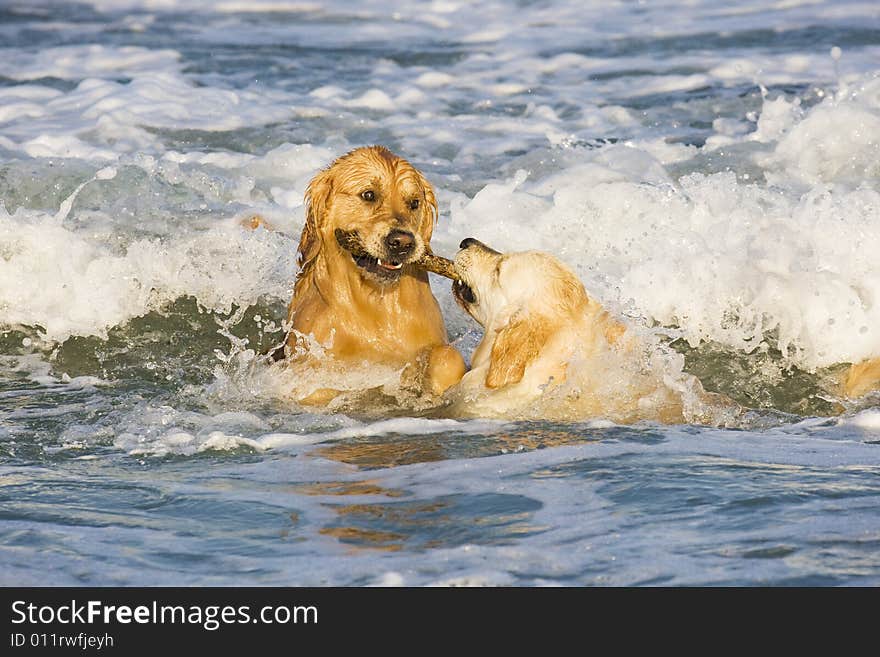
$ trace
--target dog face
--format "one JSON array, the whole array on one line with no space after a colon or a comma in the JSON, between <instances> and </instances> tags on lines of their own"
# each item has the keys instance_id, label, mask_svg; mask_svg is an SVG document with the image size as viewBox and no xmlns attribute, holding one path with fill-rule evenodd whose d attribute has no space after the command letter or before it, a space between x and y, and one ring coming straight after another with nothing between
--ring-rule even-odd
<instances>
[{"instance_id":1,"label":"dog face","mask_svg":"<svg viewBox=\"0 0 880 657\"><path fill-rule=\"evenodd\" d=\"M485 385L494 388L520 382L527 366L537 358L549 339L562 327L573 322L584 313L589 302L585 289L576 276L554 257L540 252L501 254L471 237L461 242L461 249L455 257L455 268L461 279L453 285L453 297L485 330L483 344L491 345L489 367ZM485 354L482 343L477 352Z\"/></svg>"},{"instance_id":2,"label":"dog face","mask_svg":"<svg viewBox=\"0 0 880 657\"><path fill-rule=\"evenodd\" d=\"M552 318L569 316L582 309L588 301L585 289L575 275L557 259L546 253L536 251L502 254L473 238L461 241L460 250L455 258L455 268L461 279L453 283L453 295L460 306L485 328L496 327L507 322L514 316L533 315Z\"/></svg>"},{"instance_id":3,"label":"dog face","mask_svg":"<svg viewBox=\"0 0 880 657\"><path fill-rule=\"evenodd\" d=\"M394 285L405 272L408 264L417 260L426 252L437 216L437 207L433 189L421 173L408 162L382 147L374 146L357 149L339 158L312 180L306 192L307 218L300 246L300 264L304 269L321 249L340 250L334 236L336 229L355 233L369 255L356 258L345 252L341 254L364 280L379 285Z\"/></svg>"}]
</instances>

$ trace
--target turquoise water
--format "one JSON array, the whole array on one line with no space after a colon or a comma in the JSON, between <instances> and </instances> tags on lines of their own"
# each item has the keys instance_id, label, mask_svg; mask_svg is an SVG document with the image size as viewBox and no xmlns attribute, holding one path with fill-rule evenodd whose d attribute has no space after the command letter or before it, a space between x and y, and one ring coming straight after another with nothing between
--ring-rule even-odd
<instances>
[{"instance_id":1,"label":"turquoise water","mask_svg":"<svg viewBox=\"0 0 880 657\"><path fill-rule=\"evenodd\" d=\"M880 353L880 144L873 129L880 124L880 13L869 3L793 3L771 10L758 3L515 3L403 3L241 4L180 1L149 10L124 0L83 3L0 2L0 497L0 581L5 585L878 585L880 579L880 407L876 394L853 403L836 397L829 382L850 362ZM382 142L420 166L437 188L442 213L432 245L447 256L471 234L503 250L542 248L566 260L609 308L658 335L708 387L755 410L738 428L651 424L619 426L595 417L572 423L439 419L401 407L372 414L306 412L278 393L278 380L254 355L278 343L293 280L305 185L317 169L354 146ZM470 356L481 330L454 305L447 282L431 279L456 346ZM238 220L257 211L277 230L242 231Z\"/></svg>"}]
</instances>

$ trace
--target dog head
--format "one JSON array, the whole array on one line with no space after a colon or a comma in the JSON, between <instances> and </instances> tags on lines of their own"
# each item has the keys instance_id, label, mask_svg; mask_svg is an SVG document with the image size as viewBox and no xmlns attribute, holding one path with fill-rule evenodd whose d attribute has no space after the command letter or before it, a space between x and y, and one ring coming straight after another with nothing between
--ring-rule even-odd
<instances>
[{"instance_id":1,"label":"dog head","mask_svg":"<svg viewBox=\"0 0 880 657\"><path fill-rule=\"evenodd\" d=\"M461 279L453 285L453 297L485 330L483 341L492 345L486 387L493 388L519 382L529 364L537 358L551 336L583 313L589 302L585 289L573 272L551 255L536 251L502 254L471 237L461 242L461 249L455 257L455 268Z\"/></svg>"},{"instance_id":2,"label":"dog head","mask_svg":"<svg viewBox=\"0 0 880 657\"><path fill-rule=\"evenodd\" d=\"M434 191L423 175L408 162L379 145L357 149L339 158L315 176L306 190L306 222L299 246L301 270L306 270L322 249L339 249L334 236L337 229L356 234L367 254L356 258L346 252L342 254L352 268L365 280L378 285L396 284L408 265L426 253L438 213Z\"/></svg>"}]
</instances>

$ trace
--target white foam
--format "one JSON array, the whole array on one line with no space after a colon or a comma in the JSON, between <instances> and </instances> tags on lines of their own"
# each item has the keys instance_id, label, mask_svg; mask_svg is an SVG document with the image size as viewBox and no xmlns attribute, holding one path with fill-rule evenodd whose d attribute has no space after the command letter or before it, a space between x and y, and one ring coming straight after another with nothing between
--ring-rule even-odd
<instances>
[{"instance_id":1,"label":"white foam","mask_svg":"<svg viewBox=\"0 0 880 657\"><path fill-rule=\"evenodd\" d=\"M382 574L376 578L372 585L379 587L398 587L405 586L405 579L403 575L397 572L387 572Z\"/></svg>"},{"instance_id":2,"label":"white foam","mask_svg":"<svg viewBox=\"0 0 880 657\"><path fill-rule=\"evenodd\" d=\"M765 96L755 131L748 136L749 140L766 143L776 141L789 130L799 121L803 119L804 113L798 98L788 100L785 96L781 95L772 100L768 100Z\"/></svg>"},{"instance_id":3,"label":"white foam","mask_svg":"<svg viewBox=\"0 0 880 657\"><path fill-rule=\"evenodd\" d=\"M0 363L5 371L15 372L29 381L45 387L61 388L67 391L74 390L86 390L101 386L111 386L112 382L90 375L84 375L72 377L65 373L53 374L53 365L49 362L39 353L29 353L20 355L0 357Z\"/></svg>"},{"instance_id":4,"label":"white foam","mask_svg":"<svg viewBox=\"0 0 880 657\"><path fill-rule=\"evenodd\" d=\"M118 47L90 44L41 49L33 52L15 51L7 53L0 62L0 75L16 80L33 80L50 77L69 80L81 80L85 78L116 76L132 76L164 70L179 70L180 53L172 50L157 50L134 46Z\"/></svg>"},{"instance_id":5,"label":"white foam","mask_svg":"<svg viewBox=\"0 0 880 657\"><path fill-rule=\"evenodd\" d=\"M111 149L95 147L76 137L69 135L43 135L22 142L17 146L23 153L31 157L60 158L75 158L95 161L100 160L112 161L118 159L118 153Z\"/></svg>"},{"instance_id":6,"label":"white foam","mask_svg":"<svg viewBox=\"0 0 880 657\"><path fill-rule=\"evenodd\" d=\"M108 330L185 295L195 296L204 307L227 313L233 304L250 305L263 296L287 297L295 268L293 244L280 233L244 230L232 221L190 234L181 233L172 241L139 238L120 251L112 244L93 239L48 214L20 209L11 215L0 205L0 315L5 326L41 326L45 339L62 341L72 335L105 335Z\"/></svg>"},{"instance_id":7,"label":"white foam","mask_svg":"<svg viewBox=\"0 0 880 657\"><path fill-rule=\"evenodd\" d=\"M434 71L430 71L420 75L415 81L416 84L423 87L431 89L438 88L448 85L454 82L454 77L448 74Z\"/></svg>"},{"instance_id":8,"label":"white foam","mask_svg":"<svg viewBox=\"0 0 880 657\"><path fill-rule=\"evenodd\" d=\"M428 435L438 433L470 433L488 435L502 431L508 424L500 421L486 420L473 420L465 421L449 419L394 418L367 424L342 428L335 431L320 433L294 434L275 433L262 436L256 441L264 448L273 448L302 445L360 437L372 437L398 433L404 435Z\"/></svg>"},{"instance_id":9,"label":"white foam","mask_svg":"<svg viewBox=\"0 0 880 657\"><path fill-rule=\"evenodd\" d=\"M0 125L20 120L26 120L42 116L44 114L43 105L47 100L59 96L61 92L53 89L32 85L21 85L14 87L0 89Z\"/></svg>"},{"instance_id":10,"label":"white foam","mask_svg":"<svg viewBox=\"0 0 880 657\"><path fill-rule=\"evenodd\" d=\"M265 179L276 180L299 190L302 197L308 182L315 174L320 169L327 166L338 154L331 149L307 144L284 144L253 160L245 169L249 175Z\"/></svg>"},{"instance_id":11,"label":"white foam","mask_svg":"<svg viewBox=\"0 0 880 657\"><path fill-rule=\"evenodd\" d=\"M844 417L839 420L838 424L844 426L853 426L873 432L880 432L880 409L873 408L861 411L850 417Z\"/></svg>"},{"instance_id":12,"label":"white foam","mask_svg":"<svg viewBox=\"0 0 880 657\"><path fill-rule=\"evenodd\" d=\"M22 84L14 86L0 89L0 100L3 100L5 106L9 101L28 100L43 102L47 100L61 96L64 93L59 90L34 84Z\"/></svg>"},{"instance_id":13,"label":"white foam","mask_svg":"<svg viewBox=\"0 0 880 657\"><path fill-rule=\"evenodd\" d=\"M379 89L370 89L360 96L345 102L344 104L349 107L386 111L392 111L395 107L395 103L385 92Z\"/></svg>"},{"instance_id":14,"label":"white foam","mask_svg":"<svg viewBox=\"0 0 880 657\"><path fill-rule=\"evenodd\" d=\"M811 185L826 183L843 183L855 187L865 183L876 189L880 184L880 76L867 79L857 79L844 86L837 94L809 112L805 119L793 126L778 143L769 164L783 167L786 177ZM773 182L777 182L781 176L777 174L769 178Z\"/></svg>"},{"instance_id":15,"label":"white foam","mask_svg":"<svg viewBox=\"0 0 880 657\"><path fill-rule=\"evenodd\" d=\"M231 180L237 180L236 184L224 192L232 196L231 200L239 201L253 208L266 218L274 229L289 231L298 234L301 229L302 211L291 215L286 209L302 208L305 189L316 172L331 162L339 153L327 148L306 144L283 144L262 155L222 152L189 152L167 151L159 162L148 168L170 182L204 187L205 172L219 170L219 175ZM268 204L260 203L257 209L254 188L258 180L262 188L268 188L272 202ZM296 220L300 225L292 225L291 220ZM205 191L213 192L210 186Z\"/></svg>"},{"instance_id":16,"label":"white foam","mask_svg":"<svg viewBox=\"0 0 880 657\"><path fill-rule=\"evenodd\" d=\"M135 456L142 455L163 457L171 454L191 455L209 451L233 451L244 447L260 451L293 448L362 437L374 437L392 434L410 435L453 434L466 433L489 435L503 430L509 425L500 421L484 420L465 421L440 419L398 418L370 423L357 421L343 416L314 415L304 414L300 416L298 431L265 431L268 427L263 419L247 411L221 412L214 415L179 411L167 406L140 408L118 421L113 443L115 447Z\"/></svg>"},{"instance_id":17,"label":"white foam","mask_svg":"<svg viewBox=\"0 0 880 657\"><path fill-rule=\"evenodd\" d=\"M184 431L171 431L160 436L156 439L150 439L130 433L123 433L117 436L114 442L114 446L125 451L132 456L143 456L164 457L172 454L189 456L208 451L230 451L245 447L259 450L263 449L259 443L251 439L240 436L226 434L220 431L214 431L201 438Z\"/></svg>"},{"instance_id":18,"label":"white foam","mask_svg":"<svg viewBox=\"0 0 880 657\"><path fill-rule=\"evenodd\" d=\"M685 91L707 86L711 81L710 77L704 74L694 74L686 76L674 75L666 75L655 80L649 80L641 81L634 90L636 95L644 95L668 93L678 91Z\"/></svg>"},{"instance_id":19,"label":"white foam","mask_svg":"<svg viewBox=\"0 0 880 657\"><path fill-rule=\"evenodd\" d=\"M14 145L30 157L57 157L89 159L114 159L125 153L138 153L161 150L159 138L143 128L225 131L284 120L295 115L288 96L281 92L235 91L194 85L176 72L162 70L143 73L126 83L96 78L86 78L71 91L50 98L39 106L34 103L20 103L0 117L10 122L3 130ZM59 124L65 127L63 133L57 134Z\"/></svg>"}]
</instances>

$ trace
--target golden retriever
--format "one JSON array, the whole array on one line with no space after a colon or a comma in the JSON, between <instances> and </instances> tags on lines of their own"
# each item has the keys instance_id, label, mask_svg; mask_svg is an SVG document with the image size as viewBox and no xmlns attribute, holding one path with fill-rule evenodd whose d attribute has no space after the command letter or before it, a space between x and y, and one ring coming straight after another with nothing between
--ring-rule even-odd
<instances>
[{"instance_id":1,"label":"golden retriever","mask_svg":"<svg viewBox=\"0 0 880 657\"><path fill-rule=\"evenodd\" d=\"M643 420L723 423L735 418L742 409L723 396L705 392L697 379L683 372L672 354L659 349L647 350L635 332L611 316L598 302L589 296L577 276L552 255L536 251L502 254L471 238L464 240L454 262L460 279L453 284L453 295L459 303L486 331L472 358L472 368L447 395L452 415L571 420L601 417L623 423Z\"/></svg>"},{"instance_id":2,"label":"golden retriever","mask_svg":"<svg viewBox=\"0 0 880 657\"><path fill-rule=\"evenodd\" d=\"M440 308L430 288L427 273L413 264L431 249L429 244L438 214L434 191L422 173L402 158L381 146L361 147L342 156L315 176L306 190L306 218L298 248L300 268L287 314L291 328L286 341L286 356L292 360L309 358L310 345L320 344L321 358L331 357L337 363L377 364L410 370L423 391L437 396L460 379L466 369L461 355L449 344ZM367 253L355 256L340 246L335 236L337 229L355 235ZM310 396L308 403L325 403L335 396L335 390L324 389Z\"/></svg>"}]
</instances>

